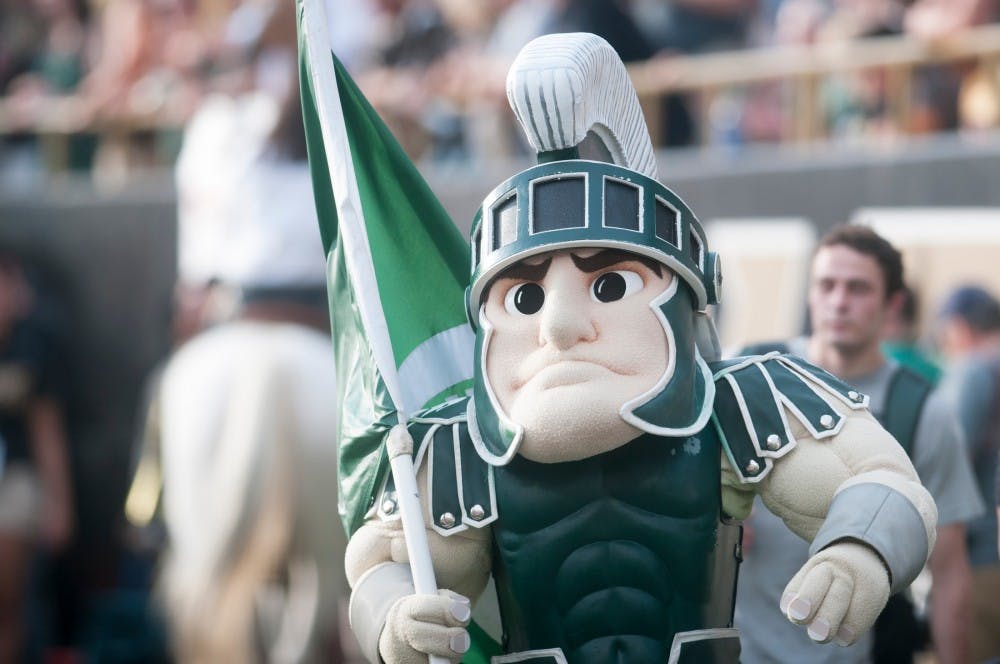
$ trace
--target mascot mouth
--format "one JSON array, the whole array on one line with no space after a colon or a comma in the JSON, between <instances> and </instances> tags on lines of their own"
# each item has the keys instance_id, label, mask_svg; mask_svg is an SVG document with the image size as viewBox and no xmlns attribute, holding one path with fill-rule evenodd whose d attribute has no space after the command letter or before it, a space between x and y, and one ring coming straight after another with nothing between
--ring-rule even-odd
<instances>
[{"instance_id":1,"label":"mascot mouth","mask_svg":"<svg viewBox=\"0 0 1000 664\"><path fill-rule=\"evenodd\" d=\"M526 386L533 384L541 389L547 389L572 385L597 380L607 379L609 374L627 376L635 375L635 371L625 371L614 368L602 362L580 359L557 359L532 372L528 378L517 380L512 386L514 390L519 390Z\"/></svg>"}]
</instances>

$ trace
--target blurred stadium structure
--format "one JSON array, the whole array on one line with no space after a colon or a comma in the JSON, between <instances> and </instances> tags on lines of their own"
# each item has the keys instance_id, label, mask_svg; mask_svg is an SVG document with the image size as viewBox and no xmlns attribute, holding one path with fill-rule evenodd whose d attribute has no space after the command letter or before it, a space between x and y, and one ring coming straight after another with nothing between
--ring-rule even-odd
<instances>
[{"instance_id":1,"label":"blurred stadium structure","mask_svg":"<svg viewBox=\"0 0 1000 664\"><path fill-rule=\"evenodd\" d=\"M815 228L809 220L798 218L726 218L713 220L705 227L713 250L724 258L724 297L714 314L725 356L735 355L740 348L748 343L763 342L778 338L791 338L802 330L806 284L803 276L807 274L810 253L817 239ZM760 297L760 293L768 293L767 297Z\"/></svg>"},{"instance_id":2,"label":"blurred stadium structure","mask_svg":"<svg viewBox=\"0 0 1000 664\"><path fill-rule=\"evenodd\" d=\"M938 307L955 287L967 284L977 284L993 293L1000 293L1000 272L997 268L997 262L1000 257L1000 207L929 207L903 207L895 208L875 207L858 209L853 216L851 222L869 225L901 250L908 282L932 307L925 307L921 314L920 329L926 329Z\"/></svg>"},{"instance_id":3,"label":"blurred stadium structure","mask_svg":"<svg viewBox=\"0 0 1000 664\"><path fill-rule=\"evenodd\" d=\"M764 141L797 145L837 135L826 97L830 95L829 83L843 76L875 77L858 85L875 86L876 104L896 135L924 134L935 129L936 121L925 118L927 101L918 90L925 69L943 65L962 66L964 79L957 99L961 125L974 131L1000 127L1000 25L985 25L932 41L910 36L877 37L825 43L786 45L692 55L663 55L629 65L629 71L646 113L655 145L663 146L661 107L668 94L690 93L699 144ZM75 95L48 97L42 105L29 105L15 97L0 98L0 136L31 134L39 139L45 168L56 173L71 168L72 140L81 133L94 134L102 150L117 160L137 160L141 166L167 165L176 146L167 138L181 129L189 111L168 103L137 103L102 114L87 114L84 101ZM741 137L732 136L740 113L762 96L768 97L765 127L740 128ZM503 90L504 66L486 69L480 90ZM477 113L477 91L449 98L464 114ZM429 142L427 136L406 144L407 149ZM141 148L147 150L140 158L136 156Z\"/></svg>"}]
</instances>

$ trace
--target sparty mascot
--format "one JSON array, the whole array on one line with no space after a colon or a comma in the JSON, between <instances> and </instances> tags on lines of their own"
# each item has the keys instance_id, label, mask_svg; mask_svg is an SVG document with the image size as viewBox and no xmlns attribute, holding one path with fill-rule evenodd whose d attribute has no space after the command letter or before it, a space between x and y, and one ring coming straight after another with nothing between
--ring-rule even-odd
<instances>
[{"instance_id":1,"label":"sparty mascot","mask_svg":"<svg viewBox=\"0 0 1000 664\"><path fill-rule=\"evenodd\" d=\"M540 163L510 178L488 194L473 226L471 280L465 295L468 318L476 333L471 393L413 414L386 434L390 450L411 448L426 539L439 592L415 594L396 478L384 472L372 490L362 525L352 532L345 563L352 588L351 626L371 662L461 661L468 648L471 610L493 576L502 624L501 652L491 662L570 663L737 662L740 638L731 623L739 553L739 520L747 515L755 495L811 545L811 558L787 584L780 608L816 641L849 644L871 626L890 593L907 586L922 568L934 541L935 507L901 448L868 414L867 397L801 359L775 354L719 362L717 337L705 309L719 300L722 268L692 210L657 180L653 152L637 99L620 59L606 42L590 34L559 34L538 38L523 49L508 74L508 97Z\"/></svg>"}]
</instances>

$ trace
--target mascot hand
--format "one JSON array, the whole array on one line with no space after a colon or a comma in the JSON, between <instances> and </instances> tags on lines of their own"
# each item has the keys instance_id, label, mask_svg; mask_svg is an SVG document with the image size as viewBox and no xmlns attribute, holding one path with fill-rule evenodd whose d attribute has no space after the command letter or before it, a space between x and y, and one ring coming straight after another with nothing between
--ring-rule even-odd
<instances>
[{"instance_id":1,"label":"mascot hand","mask_svg":"<svg viewBox=\"0 0 1000 664\"><path fill-rule=\"evenodd\" d=\"M841 646L850 645L873 625L889 597L890 581L888 572L880 556L871 548L859 542L844 540L831 545L810 558L786 586L780 605L782 612L794 623L808 625L808 635L815 641L824 643L833 640Z\"/></svg>"},{"instance_id":2,"label":"mascot hand","mask_svg":"<svg viewBox=\"0 0 1000 664\"><path fill-rule=\"evenodd\" d=\"M447 590L439 590L437 595L408 595L396 601L390 609L379 640L379 652L384 662L395 664L426 664L428 655L442 656L452 662L459 662L470 645L470 638L465 628L471 617L471 605L467 598Z\"/></svg>"}]
</instances>

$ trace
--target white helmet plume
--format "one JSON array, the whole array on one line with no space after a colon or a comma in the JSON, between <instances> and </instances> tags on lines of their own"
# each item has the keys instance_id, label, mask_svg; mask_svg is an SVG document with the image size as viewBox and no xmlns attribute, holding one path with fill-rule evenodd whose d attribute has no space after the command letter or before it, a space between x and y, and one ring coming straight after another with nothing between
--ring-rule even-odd
<instances>
[{"instance_id":1,"label":"white helmet plume","mask_svg":"<svg viewBox=\"0 0 1000 664\"><path fill-rule=\"evenodd\" d=\"M531 145L539 153L578 148L581 158L612 162L656 179L656 163L648 131L637 96L622 62L616 51L603 38L587 33L559 33L536 38L522 49L509 70L506 87L509 102Z\"/></svg>"}]
</instances>

